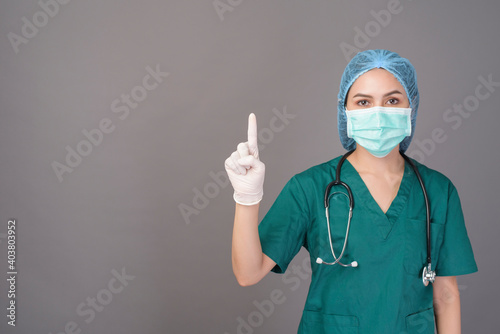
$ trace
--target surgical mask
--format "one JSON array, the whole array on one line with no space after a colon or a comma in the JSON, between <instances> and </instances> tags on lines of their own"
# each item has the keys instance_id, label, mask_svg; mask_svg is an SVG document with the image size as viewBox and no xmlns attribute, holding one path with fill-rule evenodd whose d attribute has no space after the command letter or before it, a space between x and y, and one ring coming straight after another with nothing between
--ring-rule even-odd
<instances>
[{"instance_id":1,"label":"surgical mask","mask_svg":"<svg viewBox=\"0 0 500 334\"><path fill-rule=\"evenodd\" d=\"M405 108L383 107L378 106L370 108L351 110L346 109L347 121L347 133L348 137L353 138L356 142L376 157L381 158L389 154L403 139L411 134L411 108Z\"/></svg>"}]
</instances>

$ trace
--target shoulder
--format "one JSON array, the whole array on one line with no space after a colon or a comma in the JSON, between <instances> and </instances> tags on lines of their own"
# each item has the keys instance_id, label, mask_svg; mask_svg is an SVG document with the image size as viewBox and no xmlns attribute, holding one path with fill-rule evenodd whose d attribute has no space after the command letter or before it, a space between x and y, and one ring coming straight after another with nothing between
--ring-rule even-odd
<instances>
[{"instance_id":1,"label":"shoulder","mask_svg":"<svg viewBox=\"0 0 500 334\"><path fill-rule=\"evenodd\" d=\"M323 194L326 187L335 177L335 173L336 167L341 157L341 156L321 163L308 168L307 169L293 175L287 183L286 188L297 196L300 193L303 198L308 198L308 201L313 201L319 194Z\"/></svg>"},{"instance_id":2,"label":"shoulder","mask_svg":"<svg viewBox=\"0 0 500 334\"><path fill-rule=\"evenodd\" d=\"M324 192L325 187L332 181L335 176L335 169L341 157L338 157L319 164L315 165L293 175L286 184L282 192L283 196L291 196L294 200L304 204L307 209L304 209L304 213L309 214L309 208L314 205L315 201L321 201L321 197Z\"/></svg>"},{"instance_id":3,"label":"shoulder","mask_svg":"<svg viewBox=\"0 0 500 334\"><path fill-rule=\"evenodd\" d=\"M414 163L418 170L427 189L428 188L432 188L437 190L441 192L447 191L449 194L457 191L452 181L446 176L442 173L423 164L413 159L411 159Z\"/></svg>"},{"instance_id":4,"label":"shoulder","mask_svg":"<svg viewBox=\"0 0 500 334\"><path fill-rule=\"evenodd\" d=\"M294 175L292 179L300 183L315 182L322 180L326 178L330 178L335 171L335 169L341 157L342 156L337 157L332 159L316 165L312 166L305 170Z\"/></svg>"}]
</instances>

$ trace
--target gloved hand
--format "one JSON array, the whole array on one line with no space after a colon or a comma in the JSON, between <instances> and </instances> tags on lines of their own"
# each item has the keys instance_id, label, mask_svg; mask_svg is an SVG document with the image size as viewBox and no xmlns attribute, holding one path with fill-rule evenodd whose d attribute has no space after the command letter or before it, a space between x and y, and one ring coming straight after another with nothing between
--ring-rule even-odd
<instances>
[{"instance_id":1,"label":"gloved hand","mask_svg":"<svg viewBox=\"0 0 500 334\"><path fill-rule=\"evenodd\" d=\"M259 160L259 155L257 141L257 124L255 115L251 113L248 120L248 141L243 143L238 144L237 149L225 162L225 168L231 183L234 189L233 197L236 202L243 205L253 205L259 203L263 196L263 186L265 174L265 164Z\"/></svg>"}]
</instances>

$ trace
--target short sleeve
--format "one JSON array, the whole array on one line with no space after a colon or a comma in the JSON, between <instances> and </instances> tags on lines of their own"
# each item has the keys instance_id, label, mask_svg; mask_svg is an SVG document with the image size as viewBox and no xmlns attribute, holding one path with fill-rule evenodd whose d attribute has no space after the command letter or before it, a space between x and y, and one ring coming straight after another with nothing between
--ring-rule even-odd
<instances>
[{"instance_id":1,"label":"short sleeve","mask_svg":"<svg viewBox=\"0 0 500 334\"><path fill-rule=\"evenodd\" d=\"M451 184L449 192L443 243L439 253L438 262L436 266L436 276L452 276L468 274L478 271L470 241L467 232L460 200L456 188Z\"/></svg>"},{"instance_id":2,"label":"short sleeve","mask_svg":"<svg viewBox=\"0 0 500 334\"><path fill-rule=\"evenodd\" d=\"M307 199L304 192L295 175L288 181L267 213L259 225L259 235L263 253L270 257L277 264L271 271L278 273L284 273L294 257L305 243L306 232L309 221Z\"/></svg>"}]
</instances>

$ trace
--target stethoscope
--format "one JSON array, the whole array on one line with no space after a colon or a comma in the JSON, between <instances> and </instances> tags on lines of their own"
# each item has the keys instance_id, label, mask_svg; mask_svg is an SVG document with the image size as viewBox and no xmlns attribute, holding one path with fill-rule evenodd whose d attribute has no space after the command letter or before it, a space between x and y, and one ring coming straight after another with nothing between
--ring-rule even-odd
<instances>
[{"instance_id":1,"label":"stethoscope","mask_svg":"<svg viewBox=\"0 0 500 334\"><path fill-rule=\"evenodd\" d=\"M323 264L332 265L339 264L344 267L358 267L358 261L353 261L347 265L341 262L347 243L354 204L352 192L349 186L341 180L340 175L342 166L347 157L355 151L353 150L346 153L340 160L336 169L336 175L334 181L328 184L325 192L324 203L330 247L335 262L325 262L319 256L316 261L319 264ZM336 194L341 194L347 197L349 201L349 212L345 237L344 240L342 250L338 258L336 257L333 246L330 228L329 213L329 206L330 198ZM431 238L429 201L426 190L419 172L417 168L408 156L407 157L401 150L400 153L407 163L408 162L416 174L422 190L424 198L426 210L426 231L427 245L427 264L422 271L422 280L424 285L427 286L429 282L434 283L436 274L431 268ZM336 191L329 195L331 188L334 186L341 186L346 189L347 193Z\"/></svg>"}]
</instances>

